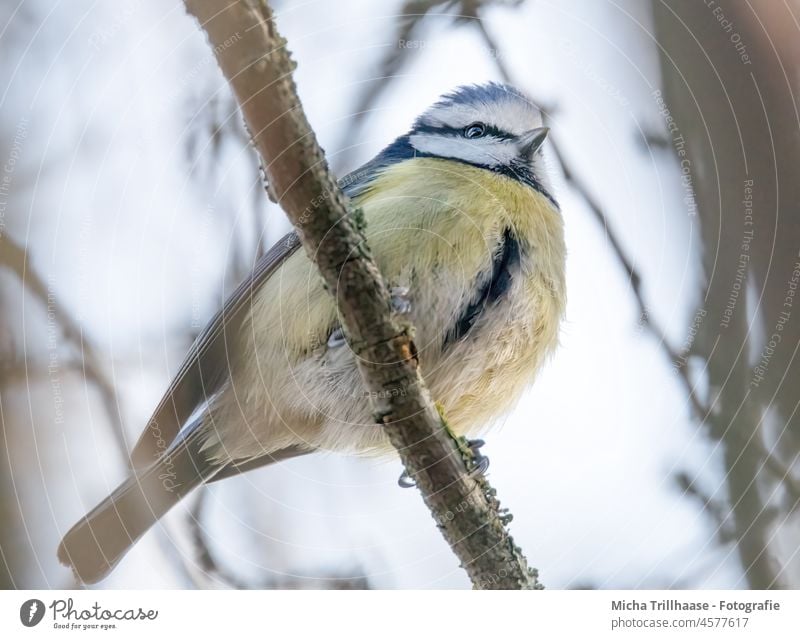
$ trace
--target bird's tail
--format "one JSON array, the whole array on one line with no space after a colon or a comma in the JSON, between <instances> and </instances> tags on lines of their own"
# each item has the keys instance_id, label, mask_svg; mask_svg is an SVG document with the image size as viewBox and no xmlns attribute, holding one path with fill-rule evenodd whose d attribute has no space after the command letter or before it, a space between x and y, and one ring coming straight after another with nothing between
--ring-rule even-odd
<instances>
[{"instance_id":1,"label":"bird's tail","mask_svg":"<svg viewBox=\"0 0 800 639\"><path fill-rule=\"evenodd\" d=\"M85 583L94 583L104 578L116 565L141 536L171 508L199 484L211 478L220 468L208 463L200 451L196 438L190 436L148 468L140 470L121 484L117 489L70 529L63 539L58 549L58 556L61 563L72 568L78 578Z\"/></svg>"}]
</instances>

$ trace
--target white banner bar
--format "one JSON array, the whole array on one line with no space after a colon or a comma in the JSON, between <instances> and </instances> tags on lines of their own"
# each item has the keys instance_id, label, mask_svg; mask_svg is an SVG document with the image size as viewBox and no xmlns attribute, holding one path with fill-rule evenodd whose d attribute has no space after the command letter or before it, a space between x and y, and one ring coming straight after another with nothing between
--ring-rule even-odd
<instances>
[{"instance_id":1,"label":"white banner bar","mask_svg":"<svg viewBox=\"0 0 800 639\"><path fill-rule=\"evenodd\" d=\"M165 637L215 637L222 639L258 637L333 637L394 639L427 638L438 636L488 638L504 635L516 637L661 637L750 637L763 638L800 637L800 591L782 592L740 591L559 591L515 592L430 591L117 591L79 590L75 591L5 591L0 594L0 637L62 637L105 636L118 638Z\"/></svg>"}]
</instances>

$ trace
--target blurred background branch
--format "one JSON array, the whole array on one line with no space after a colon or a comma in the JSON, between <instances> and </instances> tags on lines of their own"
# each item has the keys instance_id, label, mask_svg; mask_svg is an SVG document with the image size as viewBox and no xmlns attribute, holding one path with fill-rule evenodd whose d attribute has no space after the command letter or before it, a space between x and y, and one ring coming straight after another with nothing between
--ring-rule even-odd
<instances>
[{"instance_id":1,"label":"blurred background branch","mask_svg":"<svg viewBox=\"0 0 800 639\"><path fill-rule=\"evenodd\" d=\"M54 291L48 288L47 284L31 265L28 256L27 250L15 242L8 236L0 236L0 266L6 267L18 278L20 283L42 306L57 323L66 341L76 351L82 374L88 381L96 386L100 394L110 427L116 441L120 458L124 464L128 464L128 458L126 437L121 418L114 384L101 369L93 346L71 315L63 310Z\"/></svg>"},{"instance_id":2,"label":"blurred background branch","mask_svg":"<svg viewBox=\"0 0 800 639\"><path fill-rule=\"evenodd\" d=\"M762 0L746 4L721 0L714 9L684 0L657 0L652 3L660 48L665 100L688 147L686 159L695 169L692 185L697 203L705 284L702 308L714 322L705 322L690 352L701 361L708 376L709 400L703 423L709 436L722 446L731 522L735 531L735 546L751 588L778 588L791 586L776 540L798 501L796 468L792 467L798 455L797 410L800 366L795 357L800 338L800 317L785 303L798 262L799 221L795 204L800 200L800 186L792 174L800 158L798 135L784 135L798 125L796 102L798 78L777 71L800 61L800 42L794 29L786 26L797 21L790 6ZM777 330L784 347L776 349L761 380L763 355ZM719 21L720 16L733 24L734 36ZM788 498L782 505L778 498L783 492Z\"/></svg>"}]
</instances>

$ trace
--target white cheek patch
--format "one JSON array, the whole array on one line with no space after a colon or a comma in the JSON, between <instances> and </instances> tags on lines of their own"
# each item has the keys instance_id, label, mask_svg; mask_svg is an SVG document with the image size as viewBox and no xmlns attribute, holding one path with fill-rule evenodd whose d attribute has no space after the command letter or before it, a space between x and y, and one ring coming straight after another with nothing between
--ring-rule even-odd
<instances>
[{"instance_id":1,"label":"white cheek patch","mask_svg":"<svg viewBox=\"0 0 800 639\"><path fill-rule=\"evenodd\" d=\"M516 157L518 151L512 142L497 140L489 137L469 140L454 136L419 133L410 135L410 144L419 152L439 157L456 159L472 164L487 166L509 165Z\"/></svg>"}]
</instances>

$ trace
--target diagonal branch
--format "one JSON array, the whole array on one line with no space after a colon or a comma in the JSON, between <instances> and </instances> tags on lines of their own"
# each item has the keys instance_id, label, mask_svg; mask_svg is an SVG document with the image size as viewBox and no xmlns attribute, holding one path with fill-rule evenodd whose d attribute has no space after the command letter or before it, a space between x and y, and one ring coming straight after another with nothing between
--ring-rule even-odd
<instances>
[{"instance_id":1,"label":"diagonal branch","mask_svg":"<svg viewBox=\"0 0 800 639\"><path fill-rule=\"evenodd\" d=\"M388 292L364 239L364 218L359 210L352 211L331 173L300 104L292 77L295 66L274 23L271 10L264 0L185 0L189 13L196 17L207 34L221 68L233 89L263 161L272 191L296 228L309 258L315 262L330 291L334 293L343 323L352 339L362 379L369 394L375 418L399 453L409 475L413 477L447 542L460 560L476 588L516 589L540 587L535 570L531 570L505 528L507 517L501 514L494 492L483 478L476 479L469 473L475 461L464 440L454 436L433 403L420 374L410 327L400 327L393 317ZM239 36L234 46L224 46L235 34Z\"/></svg>"}]
</instances>

